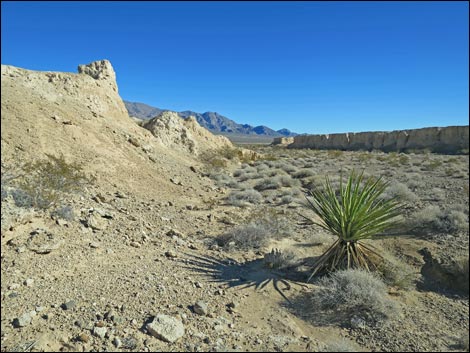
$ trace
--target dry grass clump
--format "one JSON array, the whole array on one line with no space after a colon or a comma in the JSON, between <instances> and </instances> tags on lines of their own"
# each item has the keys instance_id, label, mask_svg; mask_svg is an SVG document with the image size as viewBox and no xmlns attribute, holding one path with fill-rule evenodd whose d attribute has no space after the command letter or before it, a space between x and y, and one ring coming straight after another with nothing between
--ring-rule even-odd
<instances>
[{"instance_id":1,"label":"dry grass clump","mask_svg":"<svg viewBox=\"0 0 470 353\"><path fill-rule=\"evenodd\" d=\"M413 215L413 216L407 224L407 228L411 231L419 233L419 232L432 233L438 232L451 233L456 233L469 230L469 225L468 216L464 213L455 209L443 210L435 205L430 205Z\"/></svg>"},{"instance_id":2,"label":"dry grass clump","mask_svg":"<svg viewBox=\"0 0 470 353\"><path fill-rule=\"evenodd\" d=\"M375 274L359 269L350 269L336 272L327 277L322 277L317 283L320 287L313 291L311 298L312 307L323 312L328 312L333 315L344 316L343 318L349 319L355 315L361 315L367 322L372 324L379 323L398 314L399 309L397 305L388 295L386 285Z\"/></svg>"},{"instance_id":3,"label":"dry grass clump","mask_svg":"<svg viewBox=\"0 0 470 353\"><path fill-rule=\"evenodd\" d=\"M228 204L235 206L242 207L247 206L253 204L258 204L262 199L262 195L258 191L251 189L246 189L248 190L233 191L229 194L226 200Z\"/></svg>"}]
</instances>

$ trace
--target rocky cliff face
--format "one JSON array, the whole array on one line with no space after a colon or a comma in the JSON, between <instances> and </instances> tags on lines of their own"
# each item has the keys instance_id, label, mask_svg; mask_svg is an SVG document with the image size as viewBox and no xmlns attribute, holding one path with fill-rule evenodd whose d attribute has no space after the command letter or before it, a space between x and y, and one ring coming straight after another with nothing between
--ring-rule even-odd
<instances>
[{"instance_id":1,"label":"rocky cliff face","mask_svg":"<svg viewBox=\"0 0 470 353\"><path fill-rule=\"evenodd\" d=\"M339 149L340 150L371 150L375 149L387 152L397 151L402 152L426 149L433 152L446 153L456 153L469 149L469 126L451 126L447 127L433 127L420 129L404 130L400 130L388 132L372 132L350 133L327 134L317 135L303 135L294 137L293 142L288 145L289 148ZM273 143L278 144L287 143L284 139L276 139Z\"/></svg>"},{"instance_id":2,"label":"rocky cliff face","mask_svg":"<svg viewBox=\"0 0 470 353\"><path fill-rule=\"evenodd\" d=\"M196 155L205 150L211 149L215 149L226 146L232 147L231 143L226 137L214 135L199 125L194 117L190 117L185 120L180 118L178 114L174 112L167 111L143 124L143 127L151 131L158 141L163 145L170 148Z\"/></svg>"}]
</instances>

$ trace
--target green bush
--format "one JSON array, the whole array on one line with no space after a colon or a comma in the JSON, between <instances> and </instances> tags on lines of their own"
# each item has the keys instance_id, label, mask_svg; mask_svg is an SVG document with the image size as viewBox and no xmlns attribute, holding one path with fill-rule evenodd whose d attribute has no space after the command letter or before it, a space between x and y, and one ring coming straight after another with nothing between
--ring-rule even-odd
<instances>
[{"instance_id":1,"label":"green bush","mask_svg":"<svg viewBox=\"0 0 470 353\"><path fill-rule=\"evenodd\" d=\"M12 195L15 202L19 207L42 209L46 209L59 204L67 194L74 193L81 191L84 186L92 182L92 178L87 177L78 163L67 163L63 156L57 157L46 153L47 159L25 163L20 169L18 178L14 179Z\"/></svg>"}]
</instances>

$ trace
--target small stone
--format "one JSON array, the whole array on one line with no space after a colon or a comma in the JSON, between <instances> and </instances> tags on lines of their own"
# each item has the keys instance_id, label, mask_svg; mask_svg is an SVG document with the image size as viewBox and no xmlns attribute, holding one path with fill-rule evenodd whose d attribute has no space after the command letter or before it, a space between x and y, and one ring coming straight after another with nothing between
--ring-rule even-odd
<instances>
[{"instance_id":1,"label":"small stone","mask_svg":"<svg viewBox=\"0 0 470 353\"><path fill-rule=\"evenodd\" d=\"M97 327L96 325L93 329L93 333L94 335L103 339L104 339L107 332L107 328L105 327Z\"/></svg>"},{"instance_id":2,"label":"small stone","mask_svg":"<svg viewBox=\"0 0 470 353\"><path fill-rule=\"evenodd\" d=\"M195 282L194 284L196 288L202 288L202 284L199 282Z\"/></svg>"},{"instance_id":3,"label":"small stone","mask_svg":"<svg viewBox=\"0 0 470 353\"><path fill-rule=\"evenodd\" d=\"M104 321L100 320L95 323L95 327L105 327L106 325Z\"/></svg>"},{"instance_id":4,"label":"small stone","mask_svg":"<svg viewBox=\"0 0 470 353\"><path fill-rule=\"evenodd\" d=\"M100 244L96 242L92 242L88 244L90 245L89 246L92 248L99 248L100 246Z\"/></svg>"},{"instance_id":5,"label":"small stone","mask_svg":"<svg viewBox=\"0 0 470 353\"><path fill-rule=\"evenodd\" d=\"M9 290L13 290L19 288L20 286L20 285L15 283L15 284L10 285L8 288Z\"/></svg>"},{"instance_id":6,"label":"small stone","mask_svg":"<svg viewBox=\"0 0 470 353\"><path fill-rule=\"evenodd\" d=\"M130 243L130 246L137 248L140 248L141 246L141 244L139 242L133 241Z\"/></svg>"},{"instance_id":7,"label":"small stone","mask_svg":"<svg viewBox=\"0 0 470 353\"><path fill-rule=\"evenodd\" d=\"M42 312L45 308L42 306L36 306L35 309L35 311L39 313L40 312Z\"/></svg>"},{"instance_id":8,"label":"small stone","mask_svg":"<svg viewBox=\"0 0 470 353\"><path fill-rule=\"evenodd\" d=\"M56 220L56 224L58 224L60 226L67 226L68 224L68 222L66 220L59 218Z\"/></svg>"},{"instance_id":9,"label":"small stone","mask_svg":"<svg viewBox=\"0 0 470 353\"><path fill-rule=\"evenodd\" d=\"M34 282L34 280L30 278L29 278L24 281L24 285L28 287L32 286Z\"/></svg>"},{"instance_id":10,"label":"small stone","mask_svg":"<svg viewBox=\"0 0 470 353\"><path fill-rule=\"evenodd\" d=\"M116 348L120 348L122 346L122 342L120 338L119 337L115 337L113 341L113 343Z\"/></svg>"},{"instance_id":11,"label":"small stone","mask_svg":"<svg viewBox=\"0 0 470 353\"><path fill-rule=\"evenodd\" d=\"M165 256L169 258L176 258L177 256L175 252L174 254L174 252L170 250L165 252Z\"/></svg>"},{"instance_id":12,"label":"small stone","mask_svg":"<svg viewBox=\"0 0 470 353\"><path fill-rule=\"evenodd\" d=\"M19 317L14 319L13 322L13 326L17 328L22 327L23 327L30 324L32 320L33 316L37 315L35 311L33 311L31 312L26 313Z\"/></svg>"},{"instance_id":13,"label":"small stone","mask_svg":"<svg viewBox=\"0 0 470 353\"><path fill-rule=\"evenodd\" d=\"M198 301L193 307L194 312L198 314L203 316L207 316L209 312L208 311L208 307L206 303L202 301Z\"/></svg>"},{"instance_id":14,"label":"small stone","mask_svg":"<svg viewBox=\"0 0 470 353\"><path fill-rule=\"evenodd\" d=\"M62 309L66 310L70 310L74 308L76 306L76 302L73 300L70 301L62 304Z\"/></svg>"},{"instance_id":15,"label":"small stone","mask_svg":"<svg viewBox=\"0 0 470 353\"><path fill-rule=\"evenodd\" d=\"M76 338L80 341L85 343L89 342L90 338L90 336L89 335L85 333L82 333Z\"/></svg>"}]
</instances>

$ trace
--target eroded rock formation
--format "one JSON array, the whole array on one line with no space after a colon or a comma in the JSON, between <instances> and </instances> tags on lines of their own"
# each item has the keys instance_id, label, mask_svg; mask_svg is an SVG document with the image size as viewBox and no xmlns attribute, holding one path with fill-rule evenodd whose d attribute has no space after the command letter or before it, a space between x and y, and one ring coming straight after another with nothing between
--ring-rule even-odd
<instances>
[{"instance_id":1,"label":"eroded rock formation","mask_svg":"<svg viewBox=\"0 0 470 353\"><path fill-rule=\"evenodd\" d=\"M407 130L399 130L388 132L369 132L328 134L314 135L302 135L294 137L292 142L288 144L288 148L340 149L338 150L381 150L387 152L397 151L398 152L404 152L416 150L428 150L432 152L447 153L458 153L469 149L469 126L451 126L447 127L435 127ZM289 142L282 138L274 140L274 144L285 144Z\"/></svg>"}]
</instances>

